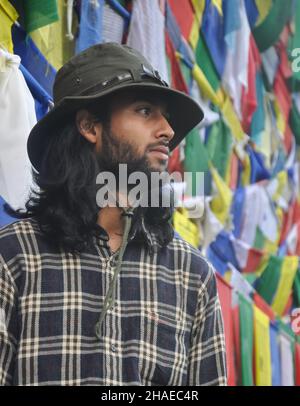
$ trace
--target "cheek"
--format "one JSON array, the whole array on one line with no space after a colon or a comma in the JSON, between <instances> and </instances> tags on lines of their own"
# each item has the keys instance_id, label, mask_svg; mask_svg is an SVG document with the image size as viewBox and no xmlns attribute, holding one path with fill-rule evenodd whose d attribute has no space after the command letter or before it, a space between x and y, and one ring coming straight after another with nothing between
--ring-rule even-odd
<instances>
[{"instance_id":1,"label":"cheek","mask_svg":"<svg viewBox=\"0 0 300 406\"><path fill-rule=\"evenodd\" d=\"M126 122L119 121L111 124L111 130L114 135L116 139L120 140L120 142L128 143L132 146L137 150L139 154L144 154L146 151L149 142L147 142L147 133L144 128L139 122L131 120L126 120Z\"/></svg>"}]
</instances>

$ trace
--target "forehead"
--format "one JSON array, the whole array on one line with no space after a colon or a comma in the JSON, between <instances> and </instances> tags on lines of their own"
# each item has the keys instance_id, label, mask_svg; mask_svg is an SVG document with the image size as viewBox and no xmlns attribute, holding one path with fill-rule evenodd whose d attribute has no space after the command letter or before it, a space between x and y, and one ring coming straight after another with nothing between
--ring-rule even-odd
<instances>
[{"instance_id":1,"label":"forehead","mask_svg":"<svg viewBox=\"0 0 300 406\"><path fill-rule=\"evenodd\" d=\"M138 102L147 102L159 107L164 110L168 110L168 106L166 101L162 99L160 95L156 91L144 90L131 90L123 91L111 97L110 104L112 108L125 108L129 106Z\"/></svg>"}]
</instances>

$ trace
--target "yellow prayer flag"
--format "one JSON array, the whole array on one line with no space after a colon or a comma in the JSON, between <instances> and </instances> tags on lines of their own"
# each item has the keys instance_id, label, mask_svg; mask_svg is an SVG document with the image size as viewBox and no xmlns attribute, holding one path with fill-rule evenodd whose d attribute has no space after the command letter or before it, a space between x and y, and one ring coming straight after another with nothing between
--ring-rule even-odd
<instances>
[{"instance_id":1,"label":"yellow prayer flag","mask_svg":"<svg viewBox=\"0 0 300 406\"><path fill-rule=\"evenodd\" d=\"M200 23L201 24L203 13L205 8L206 0L192 0L192 4L195 12L195 14L198 19ZM199 27L200 29L200 26Z\"/></svg>"},{"instance_id":2,"label":"yellow prayer flag","mask_svg":"<svg viewBox=\"0 0 300 406\"><path fill-rule=\"evenodd\" d=\"M13 53L13 45L11 31L12 24L16 21L19 16L16 10L8 0L0 0L0 46L4 47L9 53Z\"/></svg>"},{"instance_id":3,"label":"yellow prayer flag","mask_svg":"<svg viewBox=\"0 0 300 406\"><path fill-rule=\"evenodd\" d=\"M269 14L272 4L272 0L255 0L257 8L259 13L259 17L257 20L256 25L260 25L267 16Z\"/></svg>"},{"instance_id":4,"label":"yellow prayer flag","mask_svg":"<svg viewBox=\"0 0 300 406\"><path fill-rule=\"evenodd\" d=\"M227 163L225 175L225 180L226 184L230 187L231 177L231 168L232 162L233 150L231 150Z\"/></svg>"},{"instance_id":5,"label":"yellow prayer flag","mask_svg":"<svg viewBox=\"0 0 300 406\"><path fill-rule=\"evenodd\" d=\"M233 136L234 136L237 141L243 140L245 137L245 135L241 125L241 123L235 111L229 96L223 91L223 101L221 106L221 110L225 121L231 131ZM221 98L219 95L219 99Z\"/></svg>"},{"instance_id":6,"label":"yellow prayer flag","mask_svg":"<svg viewBox=\"0 0 300 406\"><path fill-rule=\"evenodd\" d=\"M59 20L35 30L29 34L39 49L53 67L58 69L68 60L74 55L75 49L75 41L71 40L66 37L67 27L67 3L62 0L58 0L57 4L59 16ZM73 23L76 27L77 23L76 18L73 15Z\"/></svg>"},{"instance_id":7,"label":"yellow prayer flag","mask_svg":"<svg viewBox=\"0 0 300 406\"><path fill-rule=\"evenodd\" d=\"M276 121L278 129L283 139L283 136L285 132L286 127L286 123L287 124L280 107L278 102L276 98L274 98L274 109L276 117Z\"/></svg>"},{"instance_id":8,"label":"yellow prayer flag","mask_svg":"<svg viewBox=\"0 0 300 406\"><path fill-rule=\"evenodd\" d=\"M178 232L181 237L195 247L198 248L199 244L199 230L197 226L189 219L187 210L185 209L179 209L181 210L176 210L173 216L173 221L174 229Z\"/></svg>"},{"instance_id":9,"label":"yellow prayer flag","mask_svg":"<svg viewBox=\"0 0 300 406\"><path fill-rule=\"evenodd\" d=\"M288 176L286 171L280 171L276 176L276 178L278 182L278 184L276 192L273 194L272 199L273 201L277 202L280 197L281 196L286 185L288 181Z\"/></svg>"},{"instance_id":10,"label":"yellow prayer flag","mask_svg":"<svg viewBox=\"0 0 300 406\"><path fill-rule=\"evenodd\" d=\"M265 117L265 127L261 135L261 141L259 146L258 144L259 151L263 154L265 158L266 166L269 167L271 166L272 146L272 128L270 112L266 99L265 99L264 103Z\"/></svg>"},{"instance_id":11,"label":"yellow prayer flag","mask_svg":"<svg viewBox=\"0 0 300 406\"><path fill-rule=\"evenodd\" d=\"M212 4L216 7L218 11L221 16L223 15L222 6L222 0L212 0Z\"/></svg>"},{"instance_id":12,"label":"yellow prayer flag","mask_svg":"<svg viewBox=\"0 0 300 406\"><path fill-rule=\"evenodd\" d=\"M254 305L254 337L255 359L255 382L257 386L271 386L272 384L271 354L270 347L270 338L269 319L267 315Z\"/></svg>"},{"instance_id":13,"label":"yellow prayer flag","mask_svg":"<svg viewBox=\"0 0 300 406\"><path fill-rule=\"evenodd\" d=\"M199 31L201 26L203 13L205 8L205 0L192 0L192 4L195 12L194 16L194 20L191 31L189 37L189 42L194 50L196 49L198 43L199 37Z\"/></svg>"},{"instance_id":14,"label":"yellow prayer flag","mask_svg":"<svg viewBox=\"0 0 300 406\"><path fill-rule=\"evenodd\" d=\"M250 184L251 176L251 163L250 158L248 154L245 154L243 165L244 168L242 172L242 176L241 178L243 186L246 186Z\"/></svg>"},{"instance_id":15,"label":"yellow prayer flag","mask_svg":"<svg viewBox=\"0 0 300 406\"><path fill-rule=\"evenodd\" d=\"M210 203L210 207L212 211L219 221L223 224L225 224L229 217L230 208L232 200L232 192L230 189L221 177L216 169L210 163L210 169L217 192L216 196L212 199Z\"/></svg>"},{"instance_id":16,"label":"yellow prayer flag","mask_svg":"<svg viewBox=\"0 0 300 406\"><path fill-rule=\"evenodd\" d=\"M215 105L220 105L221 101L211 86L200 67L196 64L195 64L192 71L194 79L195 79L200 89L203 96L204 97L212 101Z\"/></svg>"},{"instance_id":17,"label":"yellow prayer flag","mask_svg":"<svg viewBox=\"0 0 300 406\"><path fill-rule=\"evenodd\" d=\"M277 290L272 304L272 308L278 315L282 315L284 311L292 289L293 284L298 267L298 256L286 256L283 261L280 274L280 278Z\"/></svg>"},{"instance_id":18,"label":"yellow prayer flag","mask_svg":"<svg viewBox=\"0 0 300 406\"><path fill-rule=\"evenodd\" d=\"M189 42L193 49L195 50L197 46L199 38L199 30L200 28L198 19L195 16L192 26L191 31L189 35Z\"/></svg>"},{"instance_id":19,"label":"yellow prayer flag","mask_svg":"<svg viewBox=\"0 0 300 406\"><path fill-rule=\"evenodd\" d=\"M268 252L269 254L273 254L275 255L278 249L278 245L280 237L280 229L278 229L277 232L276 241L274 242L270 241L267 239L265 240L264 247L264 251Z\"/></svg>"}]
</instances>

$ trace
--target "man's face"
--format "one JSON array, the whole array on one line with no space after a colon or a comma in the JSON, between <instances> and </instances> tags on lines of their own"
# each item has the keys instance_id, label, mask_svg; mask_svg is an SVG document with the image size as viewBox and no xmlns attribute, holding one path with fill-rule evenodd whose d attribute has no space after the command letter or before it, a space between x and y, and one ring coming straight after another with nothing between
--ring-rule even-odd
<instances>
[{"instance_id":1,"label":"man's face","mask_svg":"<svg viewBox=\"0 0 300 406\"><path fill-rule=\"evenodd\" d=\"M148 173L155 171L161 172L167 169L169 154L169 142L174 137L174 132L167 120L168 115L166 106L158 101L153 95L138 93L134 94L130 93L123 93L112 99L110 106L110 120L109 125L104 125L101 139L97 154L99 164L103 169L115 172L120 163L127 164L129 174L135 171L142 171Z\"/></svg>"}]
</instances>

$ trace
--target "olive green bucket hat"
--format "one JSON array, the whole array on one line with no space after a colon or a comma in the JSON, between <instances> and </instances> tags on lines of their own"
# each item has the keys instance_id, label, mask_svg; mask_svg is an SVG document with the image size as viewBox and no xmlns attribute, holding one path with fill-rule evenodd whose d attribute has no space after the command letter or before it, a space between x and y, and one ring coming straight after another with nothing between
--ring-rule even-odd
<instances>
[{"instance_id":1,"label":"olive green bucket hat","mask_svg":"<svg viewBox=\"0 0 300 406\"><path fill-rule=\"evenodd\" d=\"M175 133L170 143L170 150L174 149L188 133L192 129L203 119L203 113L197 102L184 93L170 88L166 82L162 80L159 74L141 54L133 48L115 43L103 43L91 47L71 58L56 74L53 90L54 106L32 129L29 136L27 146L29 158L34 168L39 172L48 143L51 138L66 122L68 116L94 102L102 102L106 96L116 93L122 89L143 89L156 92L161 100L167 103L169 122Z\"/></svg>"}]
</instances>

